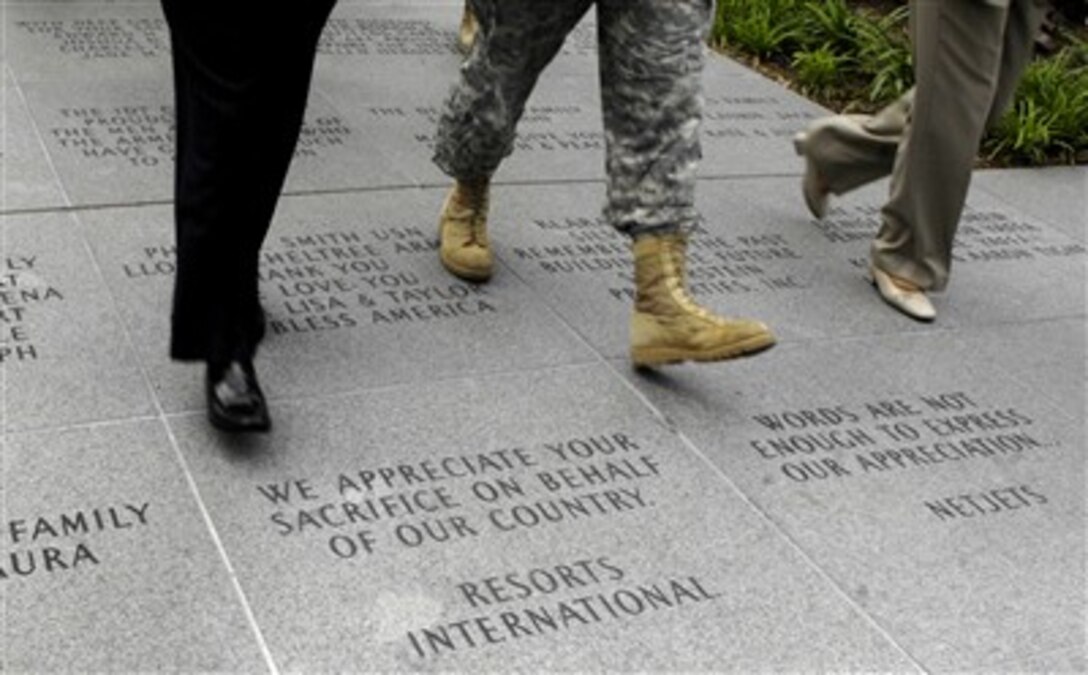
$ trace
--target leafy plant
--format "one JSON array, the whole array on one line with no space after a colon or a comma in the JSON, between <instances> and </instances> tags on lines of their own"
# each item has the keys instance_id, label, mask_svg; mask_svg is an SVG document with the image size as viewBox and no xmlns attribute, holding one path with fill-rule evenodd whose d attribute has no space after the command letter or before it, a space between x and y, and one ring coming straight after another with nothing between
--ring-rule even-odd
<instances>
[{"instance_id":1,"label":"leafy plant","mask_svg":"<svg viewBox=\"0 0 1088 675\"><path fill-rule=\"evenodd\" d=\"M829 43L812 50L800 51L795 53L792 62L798 81L806 92L826 94L841 78L843 68L849 61L848 57L837 54Z\"/></svg>"},{"instance_id":2,"label":"leafy plant","mask_svg":"<svg viewBox=\"0 0 1088 675\"><path fill-rule=\"evenodd\" d=\"M874 19L864 15L859 15L857 23L858 60L859 70L868 80L868 100L875 103L885 103L897 98L910 88L914 81L912 52L906 32L907 8L901 7L886 16Z\"/></svg>"},{"instance_id":3,"label":"leafy plant","mask_svg":"<svg viewBox=\"0 0 1088 675\"><path fill-rule=\"evenodd\" d=\"M751 54L764 58L782 53L797 39L798 27L795 18L795 0L723 0L719 4L715 21L716 33L721 43L737 47Z\"/></svg>"},{"instance_id":4,"label":"leafy plant","mask_svg":"<svg viewBox=\"0 0 1088 675\"><path fill-rule=\"evenodd\" d=\"M893 101L914 84L912 55L907 28L908 11L905 5L880 15L855 0L718 0L713 30L714 42L733 53L757 58L759 68L772 71L775 76L791 79L797 87L826 105L841 109L869 111ZM1068 31L1060 34L1057 42L1066 46L1055 56L1035 62L1028 67L1010 111L1001 118L984 141L984 152L994 163L1043 163L1085 161L1088 156L1088 43ZM1070 7L1084 0L1071 0Z\"/></svg>"},{"instance_id":5,"label":"leafy plant","mask_svg":"<svg viewBox=\"0 0 1088 675\"><path fill-rule=\"evenodd\" d=\"M1050 59L1038 60L1029 65L1017 90L1013 108L1005 114L990 134L984 145L988 156L993 159L1005 155L1018 162L1042 163L1049 159L1057 159L1064 162L1075 162L1078 154L1088 151L1088 63L1083 62L1084 43L1072 45Z\"/></svg>"},{"instance_id":6,"label":"leafy plant","mask_svg":"<svg viewBox=\"0 0 1088 675\"><path fill-rule=\"evenodd\" d=\"M809 0L804 4L801 21L802 37L808 45L828 46L840 53L849 53L854 49L858 15L847 5L846 0Z\"/></svg>"}]
</instances>

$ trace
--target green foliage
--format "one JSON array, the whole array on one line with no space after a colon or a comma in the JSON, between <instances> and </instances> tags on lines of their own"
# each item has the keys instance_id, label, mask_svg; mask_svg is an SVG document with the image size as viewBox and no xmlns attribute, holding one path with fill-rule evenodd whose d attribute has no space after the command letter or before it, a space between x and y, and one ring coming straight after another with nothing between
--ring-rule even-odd
<instances>
[{"instance_id":1,"label":"green foliage","mask_svg":"<svg viewBox=\"0 0 1088 675\"><path fill-rule=\"evenodd\" d=\"M797 0L720 0L717 9L714 34L721 44L734 46L755 56L766 57L782 53L796 43L798 26L793 17Z\"/></svg>"},{"instance_id":2,"label":"green foliage","mask_svg":"<svg viewBox=\"0 0 1088 675\"><path fill-rule=\"evenodd\" d=\"M713 32L715 43L786 71L802 91L828 105L871 110L898 98L913 85L913 62L907 30L908 9L904 6L882 16L856 9L854 0L718 0ZM984 153L997 163L1029 163L1072 162L1088 156L1088 43L1067 35L1062 38L1068 45L1056 56L1035 62L1028 68L1010 111L1000 120L984 143Z\"/></svg>"},{"instance_id":3,"label":"green foliage","mask_svg":"<svg viewBox=\"0 0 1088 675\"><path fill-rule=\"evenodd\" d=\"M799 51L795 53L792 62L799 83L805 92L823 94L827 92L840 80L842 70L849 59L836 53L829 43L812 50Z\"/></svg>"},{"instance_id":4,"label":"green foliage","mask_svg":"<svg viewBox=\"0 0 1088 675\"><path fill-rule=\"evenodd\" d=\"M907 18L907 7L902 7L886 16L877 18L860 15L857 26L858 71L868 79L868 101L882 104L898 98L912 86L914 82L912 53L905 29Z\"/></svg>"},{"instance_id":5,"label":"green foliage","mask_svg":"<svg viewBox=\"0 0 1088 675\"><path fill-rule=\"evenodd\" d=\"M1050 59L1037 60L1028 67L1016 93L1012 109L1005 114L991 132L984 145L987 155L992 158L1007 156L1019 163L1043 163L1050 159L1071 163L1076 161L1078 154L1088 152L1088 49L1083 41L1066 48Z\"/></svg>"},{"instance_id":6,"label":"green foliage","mask_svg":"<svg viewBox=\"0 0 1088 675\"><path fill-rule=\"evenodd\" d=\"M799 22L802 28L804 41L808 45L819 44L839 54L847 54L855 49L858 17L844 0L825 0L821 1L807 0L801 7Z\"/></svg>"}]
</instances>

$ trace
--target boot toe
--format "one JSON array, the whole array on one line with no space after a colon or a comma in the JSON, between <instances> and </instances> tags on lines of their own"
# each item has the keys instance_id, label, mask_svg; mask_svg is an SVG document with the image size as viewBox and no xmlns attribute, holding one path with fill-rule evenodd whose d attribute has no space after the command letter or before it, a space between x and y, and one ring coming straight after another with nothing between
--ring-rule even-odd
<instances>
[{"instance_id":1,"label":"boot toe","mask_svg":"<svg viewBox=\"0 0 1088 675\"><path fill-rule=\"evenodd\" d=\"M476 246L468 246L449 250L443 250L441 256L444 266L452 273L460 278L471 281L482 281L490 278L493 271L493 258L489 249Z\"/></svg>"}]
</instances>

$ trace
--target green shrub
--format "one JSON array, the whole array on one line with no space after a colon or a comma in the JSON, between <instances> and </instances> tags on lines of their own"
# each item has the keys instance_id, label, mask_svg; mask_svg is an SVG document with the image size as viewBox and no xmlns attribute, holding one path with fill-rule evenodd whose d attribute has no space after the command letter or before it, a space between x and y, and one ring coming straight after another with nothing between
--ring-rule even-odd
<instances>
[{"instance_id":1,"label":"green shrub","mask_svg":"<svg viewBox=\"0 0 1088 675\"><path fill-rule=\"evenodd\" d=\"M907 28L908 10L904 6L880 17L853 7L853 0L719 0L713 29L714 43L738 53L759 58L762 69L770 65L778 76L785 72L803 92L832 107L866 110L881 106L905 93L914 83L912 56ZM1088 43L1069 35L1059 35L1059 42L1068 45L1056 56L1030 64L1011 108L984 141L983 152L994 163L1039 163L1084 161L1088 154Z\"/></svg>"},{"instance_id":2,"label":"green shrub","mask_svg":"<svg viewBox=\"0 0 1088 675\"><path fill-rule=\"evenodd\" d=\"M721 44L734 46L753 55L765 58L782 53L797 41L798 27L795 17L797 0L720 0L715 20L715 34Z\"/></svg>"},{"instance_id":3,"label":"green shrub","mask_svg":"<svg viewBox=\"0 0 1088 675\"><path fill-rule=\"evenodd\" d=\"M841 79L843 70L847 66L849 58L836 54L830 44L825 44L815 49L796 52L793 57L792 65L795 70L798 82L805 92L826 95Z\"/></svg>"},{"instance_id":4,"label":"green shrub","mask_svg":"<svg viewBox=\"0 0 1088 675\"><path fill-rule=\"evenodd\" d=\"M1005 114L984 143L984 150L991 160L1006 155L1016 162L1043 163L1049 158L1064 162L1075 162L1078 154L1088 150L1088 62L1084 43L1076 43L1051 58L1037 60L1029 65L1017 90L1012 109Z\"/></svg>"},{"instance_id":5,"label":"green shrub","mask_svg":"<svg viewBox=\"0 0 1088 675\"><path fill-rule=\"evenodd\" d=\"M839 54L851 53L855 50L858 16L847 4L845 0L809 0L804 3L800 17L800 38L805 46L827 48Z\"/></svg>"},{"instance_id":6,"label":"green shrub","mask_svg":"<svg viewBox=\"0 0 1088 675\"><path fill-rule=\"evenodd\" d=\"M897 98L910 88L914 81L912 51L906 30L907 10L904 6L883 17L873 18L859 14L857 25L857 45L859 72L869 81L867 96L870 102L882 104Z\"/></svg>"}]
</instances>

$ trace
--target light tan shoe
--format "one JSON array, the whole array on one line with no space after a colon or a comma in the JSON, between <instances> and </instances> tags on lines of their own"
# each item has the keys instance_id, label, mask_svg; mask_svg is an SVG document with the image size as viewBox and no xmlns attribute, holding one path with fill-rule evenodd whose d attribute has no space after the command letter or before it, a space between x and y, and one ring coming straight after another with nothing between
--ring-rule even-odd
<instances>
[{"instance_id":1,"label":"light tan shoe","mask_svg":"<svg viewBox=\"0 0 1088 675\"><path fill-rule=\"evenodd\" d=\"M640 236L634 243L636 292L635 307L631 322L631 359L636 366L648 366L687 361L717 361L755 353L775 345L775 338L766 325L756 321L720 317L698 305L689 295L685 282L686 236L680 234Z\"/></svg>"},{"instance_id":2,"label":"light tan shoe","mask_svg":"<svg viewBox=\"0 0 1088 675\"><path fill-rule=\"evenodd\" d=\"M833 192L830 185L821 171L819 164L818 149L825 141L828 134L850 137L862 133L858 116L842 115L833 115L816 120L804 131L794 136L793 141L796 154L804 158L806 163L806 168L802 183L802 192L806 205L815 219L823 219L827 215L830 196Z\"/></svg>"},{"instance_id":3,"label":"light tan shoe","mask_svg":"<svg viewBox=\"0 0 1088 675\"><path fill-rule=\"evenodd\" d=\"M871 264L870 271L873 278L873 283L881 296L889 305L914 319L925 322L933 321L936 317L936 311L925 292L919 289L906 288L893 277Z\"/></svg>"},{"instance_id":4,"label":"light tan shoe","mask_svg":"<svg viewBox=\"0 0 1088 675\"><path fill-rule=\"evenodd\" d=\"M471 51L476 39L479 28L479 23L474 13L466 1L464 8L458 38L458 46L461 52L466 55Z\"/></svg>"},{"instance_id":5,"label":"light tan shoe","mask_svg":"<svg viewBox=\"0 0 1088 675\"><path fill-rule=\"evenodd\" d=\"M457 181L446 198L440 217L439 227L440 247L440 259L446 269L459 278L475 282L487 281L493 274L493 257L487 232L487 219L489 200L489 182L468 183Z\"/></svg>"}]
</instances>

